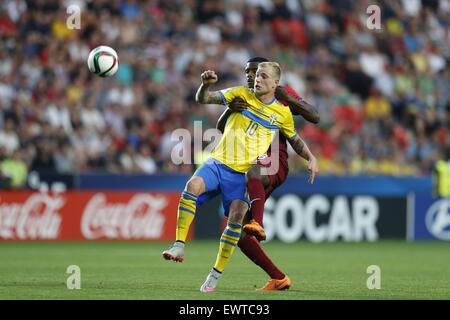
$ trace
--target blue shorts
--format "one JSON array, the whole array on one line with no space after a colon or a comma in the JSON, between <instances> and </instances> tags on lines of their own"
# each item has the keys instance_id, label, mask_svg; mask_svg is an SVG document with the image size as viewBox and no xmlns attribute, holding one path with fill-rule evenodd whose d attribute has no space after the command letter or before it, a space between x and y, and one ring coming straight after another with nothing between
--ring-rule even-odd
<instances>
[{"instance_id":1,"label":"blue shorts","mask_svg":"<svg viewBox=\"0 0 450 320\"><path fill-rule=\"evenodd\" d=\"M213 158L208 158L203 164L202 166L195 171L194 176L199 176L204 180L206 192L199 196L197 202L197 206L199 206L221 193L222 196L222 202L225 216L228 216L230 204L236 199L240 199L246 202L250 206L250 200L247 191L245 174L236 171L225 165Z\"/></svg>"}]
</instances>

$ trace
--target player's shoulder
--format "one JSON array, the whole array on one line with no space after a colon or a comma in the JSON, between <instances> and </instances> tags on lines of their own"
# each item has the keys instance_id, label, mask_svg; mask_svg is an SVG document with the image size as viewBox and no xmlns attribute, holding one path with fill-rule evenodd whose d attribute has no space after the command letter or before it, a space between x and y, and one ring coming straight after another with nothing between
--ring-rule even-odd
<instances>
[{"instance_id":1,"label":"player's shoulder","mask_svg":"<svg viewBox=\"0 0 450 320\"><path fill-rule=\"evenodd\" d=\"M248 88L242 85L238 86L237 86L226 88L227 89L222 89L221 92L225 94L227 93L234 92L245 92L249 90Z\"/></svg>"}]
</instances>

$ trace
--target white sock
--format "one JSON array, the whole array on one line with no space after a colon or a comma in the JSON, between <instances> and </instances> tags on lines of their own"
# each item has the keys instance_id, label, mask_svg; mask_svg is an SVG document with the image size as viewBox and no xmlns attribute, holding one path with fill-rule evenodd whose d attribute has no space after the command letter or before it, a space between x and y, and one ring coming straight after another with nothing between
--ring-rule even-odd
<instances>
[{"instance_id":1,"label":"white sock","mask_svg":"<svg viewBox=\"0 0 450 320\"><path fill-rule=\"evenodd\" d=\"M213 288L215 288L217 285L219 278L220 280L221 274L221 273L213 269L212 268L208 275L204 284L202 287Z\"/></svg>"},{"instance_id":2,"label":"white sock","mask_svg":"<svg viewBox=\"0 0 450 320\"><path fill-rule=\"evenodd\" d=\"M183 248L184 250L185 245L186 244L178 241L177 241L173 244L174 247Z\"/></svg>"},{"instance_id":3,"label":"white sock","mask_svg":"<svg viewBox=\"0 0 450 320\"><path fill-rule=\"evenodd\" d=\"M218 280L221 276L223 274L217 271L213 268L214 269L211 269L210 273L212 276Z\"/></svg>"}]
</instances>

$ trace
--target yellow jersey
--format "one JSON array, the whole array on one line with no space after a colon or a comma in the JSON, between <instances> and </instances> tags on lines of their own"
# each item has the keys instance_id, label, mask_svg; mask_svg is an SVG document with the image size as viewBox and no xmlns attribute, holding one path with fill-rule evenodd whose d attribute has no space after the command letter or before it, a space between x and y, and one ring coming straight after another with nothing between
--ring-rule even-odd
<instances>
[{"instance_id":1,"label":"yellow jersey","mask_svg":"<svg viewBox=\"0 0 450 320\"><path fill-rule=\"evenodd\" d=\"M211 157L217 160L238 172L246 173L252 165L256 163L256 159L267 151L270 146L277 131L280 130L283 135L288 138L293 138L296 134L293 118L289 108L286 107L274 98L270 103L265 103L259 100L255 95L253 91L243 86L239 86L219 91L222 97L223 104L227 106L232 100L238 97L246 101L249 106L247 110L232 113L227 121L222 138L211 154Z\"/></svg>"}]
</instances>

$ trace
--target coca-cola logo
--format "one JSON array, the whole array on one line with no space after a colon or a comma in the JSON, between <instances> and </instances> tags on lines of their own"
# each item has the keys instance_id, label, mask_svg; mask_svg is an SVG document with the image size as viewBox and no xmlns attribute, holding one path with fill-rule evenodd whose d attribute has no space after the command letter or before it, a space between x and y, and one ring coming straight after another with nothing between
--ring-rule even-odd
<instances>
[{"instance_id":1,"label":"coca-cola logo","mask_svg":"<svg viewBox=\"0 0 450 320\"><path fill-rule=\"evenodd\" d=\"M19 203L15 202L7 202L0 198L0 238L9 239L56 239L59 235L62 218L59 211L65 203L64 197L60 195L53 195L45 193L34 193L28 197L25 201Z\"/></svg>"},{"instance_id":2,"label":"coca-cola logo","mask_svg":"<svg viewBox=\"0 0 450 320\"><path fill-rule=\"evenodd\" d=\"M135 195L126 203L108 203L106 197L103 193L98 193L93 196L84 209L81 221L81 230L84 237L88 239L108 238L109 239L156 239L161 237L164 228L165 218L161 212L167 206L168 202L167 198L162 195L153 195L144 193Z\"/></svg>"}]
</instances>

